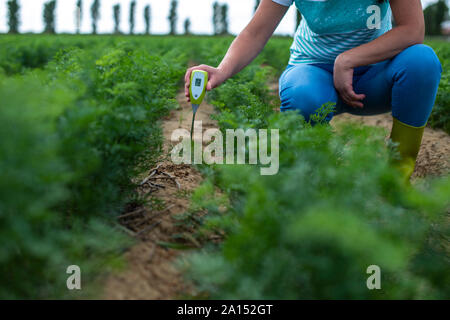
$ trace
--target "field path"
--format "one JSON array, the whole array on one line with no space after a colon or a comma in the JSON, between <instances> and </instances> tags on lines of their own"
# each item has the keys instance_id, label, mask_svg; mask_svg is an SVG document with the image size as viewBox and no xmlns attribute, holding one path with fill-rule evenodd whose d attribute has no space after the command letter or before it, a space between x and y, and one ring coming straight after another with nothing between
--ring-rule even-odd
<instances>
[{"instance_id":1,"label":"field path","mask_svg":"<svg viewBox=\"0 0 450 320\"><path fill-rule=\"evenodd\" d=\"M124 254L127 266L124 272L109 275L105 282L103 299L121 300L142 299L174 299L189 291L180 274L173 266L174 261L179 256L180 251L159 245L159 242L174 243L173 235L184 234L186 239L192 239L190 245L195 247L196 243L186 232L176 225L175 216L186 212L190 204L189 195L203 180L202 175L193 167L189 165L174 165L167 155L171 149L171 135L174 130L180 128L190 130L192 118L192 110L184 96L184 92L180 92L176 97L180 107L163 120L164 148L165 159L160 162L156 170L150 170L149 175L153 175L151 180L153 184L139 191L144 193L152 191L151 196L163 201L163 208L156 211L150 207L145 207L134 209L121 220L122 224L129 227L133 235L140 240ZM204 102L197 113L196 120L203 120L203 130L218 127L210 116L214 111L212 106ZM139 221L137 224L133 219Z\"/></svg>"}]
</instances>

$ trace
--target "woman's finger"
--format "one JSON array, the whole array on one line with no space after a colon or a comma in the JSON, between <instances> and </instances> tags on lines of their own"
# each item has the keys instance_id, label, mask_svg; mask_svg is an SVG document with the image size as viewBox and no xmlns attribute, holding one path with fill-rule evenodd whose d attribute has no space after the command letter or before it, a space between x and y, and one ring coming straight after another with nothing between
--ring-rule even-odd
<instances>
[{"instance_id":1,"label":"woman's finger","mask_svg":"<svg viewBox=\"0 0 450 320\"><path fill-rule=\"evenodd\" d=\"M346 102L351 106L354 107L363 108L364 106L364 104L362 102L362 101L365 97L365 95L363 94L356 94L353 89L353 87L349 86L350 87L346 87L343 91L346 98Z\"/></svg>"},{"instance_id":2,"label":"woman's finger","mask_svg":"<svg viewBox=\"0 0 450 320\"><path fill-rule=\"evenodd\" d=\"M352 101L352 102L351 106L357 108L363 108L364 106L362 102L356 101Z\"/></svg>"},{"instance_id":3,"label":"woman's finger","mask_svg":"<svg viewBox=\"0 0 450 320\"><path fill-rule=\"evenodd\" d=\"M192 68L188 68L190 69L187 69L185 76L185 84L187 84L188 86L189 83L192 70Z\"/></svg>"},{"instance_id":4,"label":"woman's finger","mask_svg":"<svg viewBox=\"0 0 450 320\"><path fill-rule=\"evenodd\" d=\"M193 67L192 67L188 69L185 75L185 95L188 99L189 102L190 100L190 96L189 92L190 84L190 79L191 75L194 70L199 70L204 71L208 73L208 82L206 86L206 91L210 91L215 88L221 83L220 78L217 74L217 69L213 67L206 65L201 65Z\"/></svg>"},{"instance_id":5,"label":"woman's finger","mask_svg":"<svg viewBox=\"0 0 450 320\"><path fill-rule=\"evenodd\" d=\"M189 94L189 83L185 82L185 87L184 85L185 89L185 95L188 96Z\"/></svg>"},{"instance_id":6,"label":"woman's finger","mask_svg":"<svg viewBox=\"0 0 450 320\"><path fill-rule=\"evenodd\" d=\"M218 75L213 73L209 73L209 77L210 77L207 84L207 90L210 91L213 89L215 89L218 85L219 84L217 79L218 77Z\"/></svg>"},{"instance_id":7,"label":"woman's finger","mask_svg":"<svg viewBox=\"0 0 450 320\"><path fill-rule=\"evenodd\" d=\"M355 102L351 97L346 90L343 89L339 91L341 99L348 105L354 107L356 107Z\"/></svg>"},{"instance_id":8,"label":"woman's finger","mask_svg":"<svg viewBox=\"0 0 450 320\"><path fill-rule=\"evenodd\" d=\"M342 98L346 104L352 106L352 102L351 100L346 93L345 93L341 94L341 96Z\"/></svg>"},{"instance_id":9,"label":"woman's finger","mask_svg":"<svg viewBox=\"0 0 450 320\"><path fill-rule=\"evenodd\" d=\"M348 91L348 93L351 99L357 101L361 101L365 99L365 95L363 94L356 94L353 89L354 88L349 88Z\"/></svg>"},{"instance_id":10,"label":"woman's finger","mask_svg":"<svg viewBox=\"0 0 450 320\"><path fill-rule=\"evenodd\" d=\"M190 79L191 74L192 70L193 69L189 68L186 73L185 76L185 96L188 97L189 97L189 93ZM189 102L189 99L188 100Z\"/></svg>"},{"instance_id":11,"label":"woman's finger","mask_svg":"<svg viewBox=\"0 0 450 320\"><path fill-rule=\"evenodd\" d=\"M351 98L351 96L347 95L346 94L343 98L344 102L348 105L355 108L357 107L362 109L363 105L362 103Z\"/></svg>"}]
</instances>

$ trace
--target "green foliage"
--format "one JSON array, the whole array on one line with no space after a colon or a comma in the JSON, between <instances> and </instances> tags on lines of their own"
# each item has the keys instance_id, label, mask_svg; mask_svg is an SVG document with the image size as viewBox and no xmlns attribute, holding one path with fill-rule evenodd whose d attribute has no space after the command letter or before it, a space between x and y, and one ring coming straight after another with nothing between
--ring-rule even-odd
<instances>
[{"instance_id":1,"label":"green foliage","mask_svg":"<svg viewBox=\"0 0 450 320\"><path fill-rule=\"evenodd\" d=\"M171 0L170 10L168 18L170 26L170 35L175 35L176 33L176 26L178 18L177 11L178 1L176 0Z\"/></svg>"},{"instance_id":2,"label":"green foliage","mask_svg":"<svg viewBox=\"0 0 450 320\"><path fill-rule=\"evenodd\" d=\"M136 5L136 1L134 0L130 3L129 24L130 22L130 34L134 34L135 22L135 17Z\"/></svg>"},{"instance_id":3,"label":"green foliage","mask_svg":"<svg viewBox=\"0 0 450 320\"><path fill-rule=\"evenodd\" d=\"M440 60L442 65L443 71L439 88L437 95L436 102L433 111L429 120L429 124L433 127L442 129L450 135L450 65L450 53L449 44L445 42L440 42L437 41L430 43L435 50Z\"/></svg>"},{"instance_id":4,"label":"green foliage","mask_svg":"<svg viewBox=\"0 0 450 320\"><path fill-rule=\"evenodd\" d=\"M228 6L227 4L223 4L221 7L221 15L220 13L221 19L221 34L224 35L229 34L228 29L229 24L228 21Z\"/></svg>"},{"instance_id":5,"label":"green foliage","mask_svg":"<svg viewBox=\"0 0 450 320\"><path fill-rule=\"evenodd\" d=\"M94 0L91 6L91 10L92 26L92 34L97 34L97 28L98 20L100 17L100 0Z\"/></svg>"},{"instance_id":6,"label":"green foliage","mask_svg":"<svg viewBox=\"0 0 450 320\"><path fill-rule=\"evenodd\" d=\"M189 18L187 18L186 20L185 18L184 27L184 33L185 35L189 35L191 33L190 30L191 22Z\"/></svg>"},{"instance_id":7,"label":"green foliage","mask_svg":"<svg viewBox=\"0 0 450 320\"><path fill-rule=\"evenodd\" d=\"M8 10L8 20L9 30L8 32L12 34L16 34L20 31L18 30L19 26L19 16L20 6L17 1L18 0L10 0L7 2Z\"/></svg>"},{"instance_id":8,"label":"green foliage","mask_svg":"<svg viewBox=\"0 0 450 320\"><path fill-rule=\"evenodd\" d=\"M270 93L269 89L266 82L271 70L267 68L262 68L258 66L251 66L245 72L241 73L229 80L223 85L211 92L208 97L218 109L219 113L213 116L219 123L220 128L224 130L228 129L247 128L266 128L268 118L273 112L273 106L269 103L274 100Z\"/></svg>"},{"instance_id":9,"label":"green foliage","mask_svg":"<svg viewBox=\"0 0 450 320\"><path fill-rule=\"evenodd\" d=\"M81 221L77 217L57 209L72 197L69 184L74 178L62 154L64 146L56 128L55 120L73 103L74 94L58 86L44 86L37 80L31 77L24 79L3 79L0 88L0 95L2 102L0 109L1 136L10 138L0 140L0 238L3 244L0 256L0 298L5 299L28 298L58 298L75 296L65 289L66 269L69 265L78 264L82 269L87 281L102 270L107 270L116 263L118 250L128 242L125 238L103 222L93 216L87 221ZM112 240L106 243L102 239ZM23 94L25 87L27 94Z\"/></svg>"},{"instance_id":10,"label":"green foliage","mask_svg":"<svg viewBox=\"0 0 450 320\"><path fill-rule=\"evenodd\" d=\"M92 66L88 67L81 60L84 56L77 50L56 57L56 61L49 66L52 75L62 77L70 74L71 82L82 95L77 110L68 109L60 123L60 130L66 140L64 145L77 150L78 158L72 159L73 152L67 151L73 172L81 171L79 178L72 187L76 195L70 208L84 213L97 207L112 210L121 205L125 195L133 191L133 185L129 181L129 175L133 176L153 165L161 149L161 134L158 126L151 126L174 105L167 98L174 95L172 87L160 87L159 82L176 83L180 74L159 58L150 56L142 52L132 52L124 49L110 50L110 52L95 63L96 67L92 73ZM89 105L88 101L93 98L96 102L94 109ZM83 88L83 84L89 84L89 88ZM89 181L96 181L94 187ZM145 167L137 166L145 162Z\"/></svg>"},{"instance_id":11,"label":"green foliage","mask_svg":"<svg viewBox=\"0 0 450 320\"><path fill-rule=\"evenodd\" d=\"M315 297L370 298L444 298L450 295L444 286L448 280L448 222L442 214L448 204L449 183L446 179L410 188L403 186L389 164L390 155L378 130L351 126L341 128L336 132L324 125L311 126L295 114L273 114L279 102L268 87L268 80L279 75L288 61L291 39L274 37L253 65L208 95L219 111L216 117L222 130L229 128L280 128L280 174L273 177L261 177L257 167L243 166L202 167L209 180L195 194L190 218L195 210L211 212L201 232L204 236L212 232L227 236L223 245L208 247L204 252L193 257L192 277L200 289L208 292L211 297L255 298ZM70 36L4 35L0 40L0 135L9 138L0 140L0 238L4 244L0 256L0 298L47 298L76 297L65 289L65 268L72 264L80 265L88 284L98 273L121 264L116 255L128 242L117 229L112 217L134 196L132 178L153 164L161 150L161 134L158 122L175 104L174 98L188 61L218 65L233 37L178 37ZM448 43L433 41L429 43L435 49L443 65L444 71L430 125L449 130ZM382 269L382 290L377 292L366 290L366 267L377 263ZM215 198L215 184L220 186L227 201Z\"/></svg>"},{"instance_id":12,"label":"green foliage","mask_svg":"<svg viewBox=\"0 0 450 320\"><path fill-rule=\"evenodd\" d=\"M120 32L120 14L121 8L120 4L117 4L113 6L113 10L114 28L114 32L115 34L119 34Z\"/></svg>"},{"instance_id":13,"label":"green foliage","mask_svg":"<svg viewBox=\"0 0 450 320\"><path fill-rule=\"evenodd\" d=\"M145 29L145 34L150 34L150 30L151 16L151 9L150 5L146 5L148 6L145 6L144 11Z\"/></svg>"},{"instance_id":14,"label":"green foliage","mask_svg":"<svg viewBox=\"0 0 450 320\"><path fill-rule=\"evenodd\" d=\"M222 5L217 2L213 2L213 24L214 34L217 35L227 35L228 33L228 6L229 5L225 4Z\"/></svg>"},{"instance_id":15,"label":"green foliage","mask_svg":"<svg viewBox=\"0 0 450 320\"><path fill-rule=\"evenodd\" d=\"M280 173L274 176L261 176L258 166L233 165L218 166L206 171L212 181L228 194L231 202L225 214L218 209L219 203L207 201L210 182L200 189L201 197L193 198L199 210L208 210L209 214L204 223L203 232L227 233L224 242L218 245L211 245L192 255L183 266L203 296L221 299L427 299L432 298L445 299L450 294L448 287L448 219L446 215L449 206L450 178L446 178L414 187L406 186L391 164L392 152L385 144L382 129L348 125L333 129L321 121L333 105L325 105L321 116L315 118L316 126L305 122L297 113L270 114L271 105L267 106L265 90L256 94L262 79L255 75L256 67L247 70L212 94L214 103L220 110L219 123L221 129L243 127L280 129ZM369 275L365 272L370 265L380 265L382 290L367 290L366 281ZM249 110L242 111L245 104ZM258 122L254 117L263 117ZM245 90L244 83L251 89Z\"/></svg>"},{"instance_id":16,"label":"green foliage","mask_svg":"<svg viewBox=\"0 0 450 320\"><path fill-rule=\"evenodd\" d=\"M431 36L435 36L442 35L442 24L445 20L448 15L448 11L449 9L447 5L445 0L438 0L438 1L428 6L424 9L425 27L426 34Z\"/></svg>"},{"instance_id":17,"label":"green foliage","mask_svg":"<svg viewBox=\"0 0 450 320\"><path fill-rule=\"evenodd\" d=\"M445 298L450 293L444 283L435 280L447 278L448 254L441 249L429 253L422 248L427 245L427 233L436 232L432 226L445 222L443 210L449 203L444 193L433 199L414 192L427 206L420 206L404 198L403 193L408 194L390 167L382 135L366 128L346 127L341 134L334 134L329 127L319 126L302 129L297 115L283 116L271 118L273 128L283 128L280 150L286 150L280 156L283 162L279 175L272 177L261 177L258 171L247 167L231 166L218 169L219 186L233 195L233 209L221 216L215 216L212 226L226 230L229 234L222 246L194 255L190 263L190 274L200 290L207 292L211 298L230 299L355 299L378 298L388 299L423 298ZM382 271L382 291L369 291L366 286L366 268L371 265L379 265ZM449 191L450 181L447 180L443 190ZM424 256L433 257L428 262ZM442 230L441 236L449 232ZM430 191L437 192L438 186ZM425 270L434 272L432 276Z\"/></svg>"},{"instance_id":18,"label":"green foliage","mask_svg":"<svg viewBox=\"0 0 450 320\"><path fill-rule=\"evenodd\" d=\"M78 0L76 6L76 11L77 9L76 16L76 33L79 34L80 32L82 16L83 11L82 10L82 0Z\"/></svg>"},{"instance_id":19,"label":"green foliage","mask_svg":"<svg viewBox=\"0 0 450 320\"><path fill-rule=\"evenodd\" d=\"M130 241L117 228L114 215L121 211L125 204L135 197L132 178L153 165L161 150L161 135L158 120L173 107L177 84L182 75L181 63L170 52L167 57L153 56L141 50L134 50L122 45L97 58L98 53L77 49L62 50L43 70L35 70L19 77L0 77L0 123L2 136L9 138L0 140L0 238L4 243L0 256L0 298L61 298L78 296L66 289L66 268L73 263L81 267L84 283L92 283L96 275L120 264L119 253Z\"/></svg>"},{"instance_id":20,"label":"green foliage","mask_svg":"<svg viewBox=\"0 0 450 320\"><path fill-rule=\"evenodd\" d=\"M52 0L44 4L44 8L43 17L45 25L44 32L45 33L54 34L55 32L55 23L56 19L55 18L56 0Z\"/></svg>"},{"instance_id":21,"label":"green foliage","mask_svg":"<svg viewBox=\"0 0 450 320\"><path fill-rule=\"evenodd\" d=\"M213 4L213 15L212 19L213 27L213 33L214 35L218 35L220 26L219 27L220 22L219 20L220 15L219 10L220 12L219 4L216 0Z\"/></svg>"}]
</instances>

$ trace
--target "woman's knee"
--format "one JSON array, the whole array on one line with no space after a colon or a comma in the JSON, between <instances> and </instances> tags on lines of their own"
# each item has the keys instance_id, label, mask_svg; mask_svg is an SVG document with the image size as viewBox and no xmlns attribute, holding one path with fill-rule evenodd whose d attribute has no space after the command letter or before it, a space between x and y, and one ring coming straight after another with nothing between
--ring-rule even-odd
<instances>
[{"instance_id":1,"label":"woman's knee","mask_svg":"<svg viewBox=\"0 0 450 320\"><path fill-rule=\"evenodd\" d=\"M442 68L438 58L432 49L425 45L420 44L407 48L394 59L390 66L394 83L392 98L392 113L395 118L406 124L416 127L421 127L426 123L432 110L435 100L441 76Z\"/></svg>"},{"instance_id":2,"label":"woman's knee","mask_svg":"<svg viewBox=\"0 0 450 320\"><path fill-rule=\"evenodd\" d=\"M432 48L423 44L416 44L404 50L394 58L394 64L399 67L399 71L404 74L414 77L418 80L424 82L439 82L442 71L442 67L439 59Z\"/></svg>"},{"instance_id":3,"label":"woman's knee","mask_svg":"<svg viewBox=\"0 0 450 320\"><path fill-rule=\"evenodd\" d=\"M315 114L320 107L328 101L321 101L320 93L314 88L308 85L300 84L286 87L281 89L280 93L281 105L281 111L286 111L295 110L299 111L302 116L308 121L311 115Z\"/></svg>"},{"instance_id":4,"label":"woman's knee","mask_svg":"<svg viewBox=\"0 0 450 320\"><path fill-rule=\"evenodd\" d=\"M333 84L333 77L331 73L315 65L302 64L295 66L289 66L280 79L280 89L281 111L296 110L300 112L308 122L311 115L315 114L318 109L324 104L328 102L337 102L337 94Z\"/></svg>"}]
</instances>

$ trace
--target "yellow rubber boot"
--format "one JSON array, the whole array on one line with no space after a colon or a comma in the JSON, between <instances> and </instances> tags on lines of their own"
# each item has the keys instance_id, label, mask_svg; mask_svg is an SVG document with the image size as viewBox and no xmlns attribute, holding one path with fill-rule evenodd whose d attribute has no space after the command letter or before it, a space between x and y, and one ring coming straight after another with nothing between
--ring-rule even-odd
<instances>
[{"instance_id":1,"label":"yellow rubber boot","mask_svg":"<svg viewBox=\"0 0 450 320\"><path fill-rule=\"evenodd\" d=\"M407 182L413 173L414 172L417 156L419 152L421 144L425 126L421 127L415 127L405 124L401 122L395 118L393 118L393 125L391 135L391 140L396 143L398 143L398 150L400 154L401 158L395 161L395 166L400 170L404 177Z\"/></svg>"}]
</instances>

